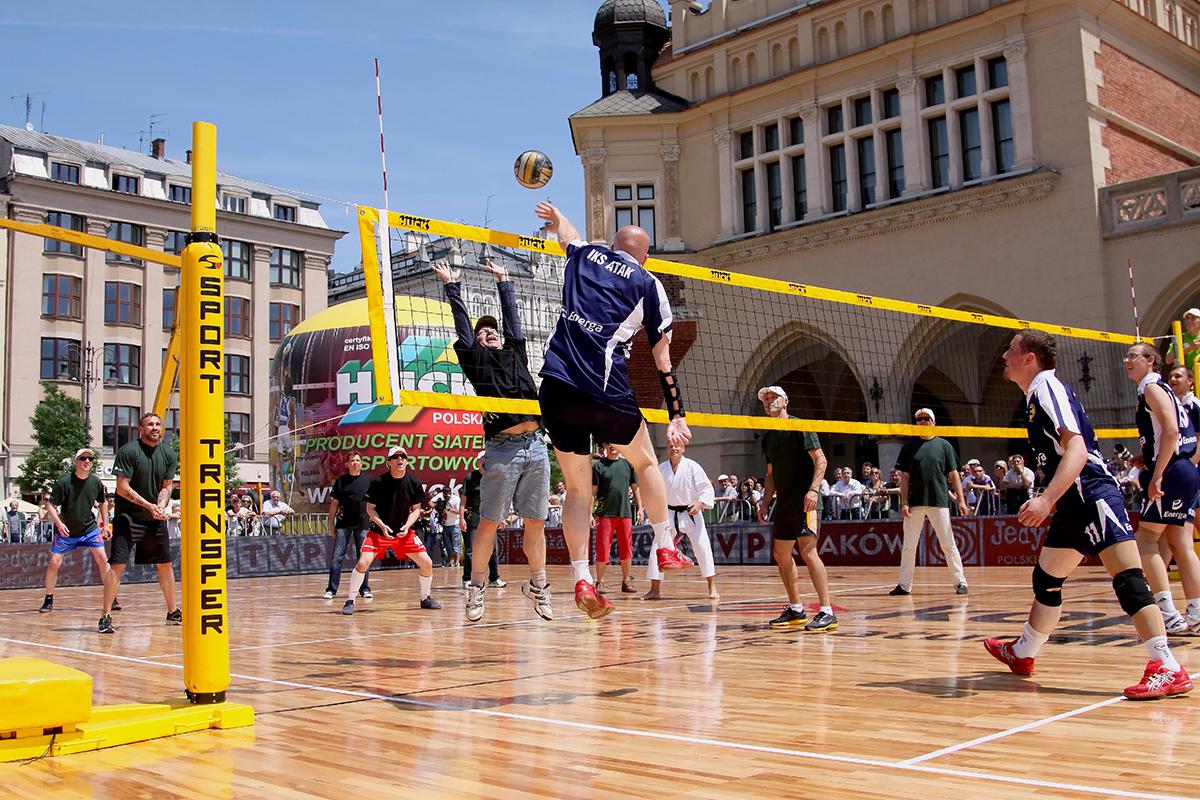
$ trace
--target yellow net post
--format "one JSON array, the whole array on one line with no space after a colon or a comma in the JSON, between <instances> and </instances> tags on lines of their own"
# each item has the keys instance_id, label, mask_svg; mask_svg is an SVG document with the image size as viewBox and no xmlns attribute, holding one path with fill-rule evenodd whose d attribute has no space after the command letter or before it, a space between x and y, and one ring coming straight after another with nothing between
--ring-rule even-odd
<instances>
[{"instance_id":1,"label":"yellow net post","mask_svg":"<svg viewBox=\"0 0 1200 800\"><path fill-rule=\"evenodd\" d=\"M194 122L193 135L191 230L183 253L180 289L181 415L181 558L182 576L184 680L188 698L194 704L222 703L230 682L224 518L224 413L223 352L224 348L223 259L215 228L216 175L216 127L210 123Z\"/></svg>"}]
</instances>

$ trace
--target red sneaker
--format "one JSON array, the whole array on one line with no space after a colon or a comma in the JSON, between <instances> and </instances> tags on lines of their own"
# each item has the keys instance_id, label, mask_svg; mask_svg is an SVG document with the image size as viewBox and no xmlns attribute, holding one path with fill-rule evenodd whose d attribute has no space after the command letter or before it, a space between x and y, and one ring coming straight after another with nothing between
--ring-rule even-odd
<instances>
[{"instance_id":1,"label":"red sneaker","mask_svg":"<svg viewBox=\"0 0 1200 800\"><path fill-rule=\"evenodd\" d=\"M1182 667L1177 671L1173 672L1164 667L1161 660L1155 659L1147 663L1141 682L1124 690L1125 697L1132 700L1140 700L1155 699L1172 695L1180 695L1192 690L1192 683L1186 672Z\"/></svg>"},{"instance_id":2,"label":"red sneaker","mask_svg":"<svg viewBox=\"0 0 1200 800\"><path fill-rule=\"evenodd\" d=\"M660 570L672 570L689 568L694 566L694 563L676 549L668 550L660 548L657 553L658 566Z\"/></svg>"},{"instance_id":3,"label":"red sneaker","mask_svg":"<svg viewBox=\"0 0 1200 800\"><path fill-rule=\"evenodd\" d=\"M604 617L613 610L613 603L597 593L595 586L584 580L578 580L575 589L575 600L577 607L593 619L598 619Z\"/></svg>"},{"instance_id":4,"label":"red sneaker","mask_svg":"<svg viewBox=\"0 0 1200 800\"><path fill-rule=\"evenodd\" d=\"M1034 671L1034 658L1020 658L1014 654L1012 648L1017 640L1013 640L1006 642L990 638L984 640L984 646L988 653L998 660L1007 665L1014 674L1022 676L1030 676Z\"/></svg>"}]
</instances>

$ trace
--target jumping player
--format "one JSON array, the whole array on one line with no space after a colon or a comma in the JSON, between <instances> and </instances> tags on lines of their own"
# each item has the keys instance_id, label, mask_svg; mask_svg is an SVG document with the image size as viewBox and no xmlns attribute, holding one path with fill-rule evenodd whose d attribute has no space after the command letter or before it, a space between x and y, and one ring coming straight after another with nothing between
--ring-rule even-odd
<instances>
[{"instance_id":1,"label":"jumping player","mask_svg":"<svg viewBox=\"0 0 1200 800\"><path fill-rule=\"evenodd\" d=\"M1032 577L1034 601L1021 637L1008 641L985 639L985 649L1017 675L1033 674L1035 656L1057 625L1061 615L1062 586L1086 554L1097 554L1112 578L1113 589L1123 610L1128 614L1151 657L1140 682L1123 690L1128 699L1148 699L1187 693L1194 685L1169 648L1164 624L1140 564L1138 550L1118 485L1107 469L1085 410L1069 386L1056 376L1057 347L1053 337L1044 332L1026 328L1015 335L1004 355L1006 377L1024 391L1029 448L1050 482L1042 494L1023 503L1017 516L1022 525L1036 527L1053 516Z\"/></svg>"},{"instance_id":2,"label":"jumping player","mask_svg":"<svg viewBox=\"0 0 1200 800\"><path fill-rule=\"evenodd\" d=\"M715 566L711 544L703 516L704 510L714 508L715 494L713 485L701 466L684 455L686 448L684 444L673 444L668 447L668 460L658 464L666 485L668 508L672 515L672 523L675 530L688 536L701 574L707 581L708 599L714 603L720 600L715 583ZM642 599L647 600L660 600L663 571L658 568L657 548L652 548L647 562L647 577L652 586Z\"/></svg>"},{"instance_id":3,"label":"jumping player","mask_svg":"<svg viewBox=\"0 0 1200 800\"><path fill-rule=\"evenodd\" d=\"M407 472L408 453L399 446L390 448L387 457L388 471L373 480L367 494L367 516L372 524L361 549L361 555L352 572L348 596L341 613L349 616L354 613L356 596L362 586L373 560L391 550L397 558L409 558L419 568L420 609L441 609L440 605L431 595L433 572L432 562L423 543L412 528L421 515L425 493L420 481Z\"/></svg>"},{"instance_id":4,"label":"jumping player","mask_svg":"<svg viewBox=\"0 0 1200 800\"><path fill-rule=\"evenodd\" d=\"M673 315L662 283L643 268L649 252L649 235L639 227L621 227L610 246L585 244L573 224L554 206L543 201L534 209L549 234L555 234L567 253L561 316L547 345L539 397L543 418L563 472L567 493L563 524L576 581L575 596L577 606L592 618L600 618L612 611L612 603L597 593L589 569L588 548L591 495L591 439L614 445L636 470L646 512L654 531L660 569L692 566L675 549L668 517L665 487L652 444L629 381L627 363L631 338L644 327L660 377L670 423L667 432L668 443L686 443L691 437L669 351Z\"/></svg>"},{"instance_id":5,"label":"jumping player","mask_svg":"<svg viewBox=\"0 0 1200 800\"><path fill-rule=\"evenodd\" d=\"M485 449L481 459L480 516L472 544L472 568L465 612L468 622L477 622L484 616L484 594L488 581L488 567L494 550L496 530L511 506L524 521L522 543L530 568L530 580L521 586L523 593L533 601L536 614L549 621L554 617L545 565L546 551L544 528L548 510L550 465L538 415L486 412L483 417ZM504 268L486 258L485 267L496 278L503 322L503 341L496 318L486 315L479 318L473 328L460 289L461 270L451 268L447 262L434 263L433 270L444 283L444 292L453 314L457 336L454 346L460 364L478 396L534 400L538 393L528 365L528 358L517 306L515 289Z\"/></svg>"},{"instance_id":6,"label":"jumping player","mask_svg":"<svg viewBox=\"0 0 1200 800\"><path fill-rule=\"evenodd\" d=\"M768 430L763 435L762 449L767 461L766 484L758 509L759 520L765 523L772 498L777 498L772 525L772 552L789 601L782 613L767 624L776 628L804 626L804 630L822 632L837 630L838 621L832 609L826 568L818 552L816 506L828 462L816 434L811 432ZM797 547L807 568L819 601L819 612L809 621L800 597L793 552ZM787 420L788 395L779 385L760 388L757 394L767 416Z\"/></svg>"},{"instance_id":7,"label":"jumping player","mask_svg":"<svg viewBox=\"0 0 1200 800\"><path fill-rule=\"evenodd\" d=\"M1156 603L1162 612L1168 634L1200 633L1200 561L1193 548L1191 532L1200 485L1200 476L1191 460L1197 453L1197 438L1188 409L1182 405L1157 371L1163 365L1160 353L1150 344L1141 343L1131 346L1124 359L1127 376L1138 384L1138 404L1135 418L1146 468L1138 474L1145 498L1136 535L1144 569ZM1187 617L1180 613L1174 605L1165 561L1160 552L1160 542L1165 538L1178 566L1187 602Z\"/></svg>"}]
</instances>

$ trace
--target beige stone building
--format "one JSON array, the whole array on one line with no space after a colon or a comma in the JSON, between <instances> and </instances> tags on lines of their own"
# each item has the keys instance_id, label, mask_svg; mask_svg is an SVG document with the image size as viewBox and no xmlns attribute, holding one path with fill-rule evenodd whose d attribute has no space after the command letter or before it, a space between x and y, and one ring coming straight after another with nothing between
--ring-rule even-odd
<instances>
[{"instance_id":1,"label":"beige stone building","mask_svg":"<svg viewBox=\"0 0 1200 800\"><path fill-rule=\"evenodd\" d=\"M593 40L600 50L602 97L569 118L585 171L587 236L602 239L631 221L649 229L660 255L703 266L970 311L1133 333L1127 258L1135 264L1142 330L1159 336L1200 294L1200 4L1192 0L727 0L670 0L670 22L657 0L605 0L597 13ZM916 405L935 404L943 421L959 424L1011 424L1018 397L998 376L997 329L939 325L915 316L862 316L857 334L828 309L763 307L760 314L686 282L674 298L697 319L696 343L682 370L683 381L730 412L759 413L752 389L778 382L803 396L798 414L856 421L907 422ZM1109 424L1132 424L1132 386L1125 387L1109 352L1077 348L1063 371L1108 393L1084 403ZM744 473L757 463L752 436L730 431L701 435L696 453L711 469ZM890 458L896 445L853 436L831 436L834 463ZM972 456L1000 455L1007 443L970 442ZM722 337L730 342L724 361L712 357Z\"/></svg>"},{"instance_id":2,"label":"beige stone building","mask_svg":"<svg viewBox=\"0 0 1200 800\"><path fill-rule=\"evenodd\" d=\"M101 449L101 474L109 474L114 449L135 437L138 415L152 406L174 318L179 271L101 251L21 234L3 234L4 293L3 404L0 410L0 439L6 446L0 461L5 497L14 490L24 457L34 445L29 420L42 395L39 381L48 380L87 402L91 444ZM300 320L327 307L327 268L335 243L345 233L328 228L316 204L270 186L219 172L217 225L225 255L226 326L225 405L234 440L249 443L269 435L269 362L283 336ZM165 157L165 141L154 140L150 155L0 125L0 194L7 217L29 223L49 223L154 249L180 253L190 222L190 164ZM255 445L246 450L239 473L246 482L268 481L267 446ZM168 428L178 428L178 393L164 422Z\"/></svg>"}]
</instances>

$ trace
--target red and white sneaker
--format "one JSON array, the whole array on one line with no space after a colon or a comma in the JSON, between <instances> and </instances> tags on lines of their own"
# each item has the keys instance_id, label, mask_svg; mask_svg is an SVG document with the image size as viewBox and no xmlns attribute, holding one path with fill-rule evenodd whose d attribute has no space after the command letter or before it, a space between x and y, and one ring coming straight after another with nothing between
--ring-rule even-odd
<instances>
[{"instance_id":1,"label":"red and white sneaker","mask_svg":"<svg viewBox=\"0 0 1200 800\"><path fill-rule=\"evenodd\" d=\"M1182 667L1176 673L1164 667L1161 660L1155 659L1147 663L1141 682L1124 690L1124 697L1133 700L1145 700L1184 694L1193 688L1190 678Z\"/></svg>"},{"instance_id":2,"label":"red and white sneaker","mask_svg":"<svg viewBox=\"0 0 1200 800\"><path fill-rule=\"evenodd\" d=\"M657 553L658 566L660 570L673 570L690 568L695 565L689 558L678 551L678 549L666 550L660 548Z\"/></svg>"},{"instance_id":3,"label":"red and white sneaker","mask_svg":"<svg viewBox=\"0 0 1200 800\"><path fill-rule=\"evenodd\" d=\"M578 608L593 619L599 619L610 613L614 607L611 601L600 595L593 584L585 580L580 580L576 583L575 592L575 601Z\"/></svg>"},{"instance_id":4,"label":"red and white sneaker","mask_svg":"<svg viewBox=\"0 0 1200 800\"><path fill-rule=\"evenodd\" d=\"M1022 676L1030 676L1034 671L1034 658L1021 658L1016 656L1012 649L1017 640L1003 642L999 640L990 638L983 641L986 651L995 658L1008 666L1012 673Z\"/></svg>"}]
</instances>

